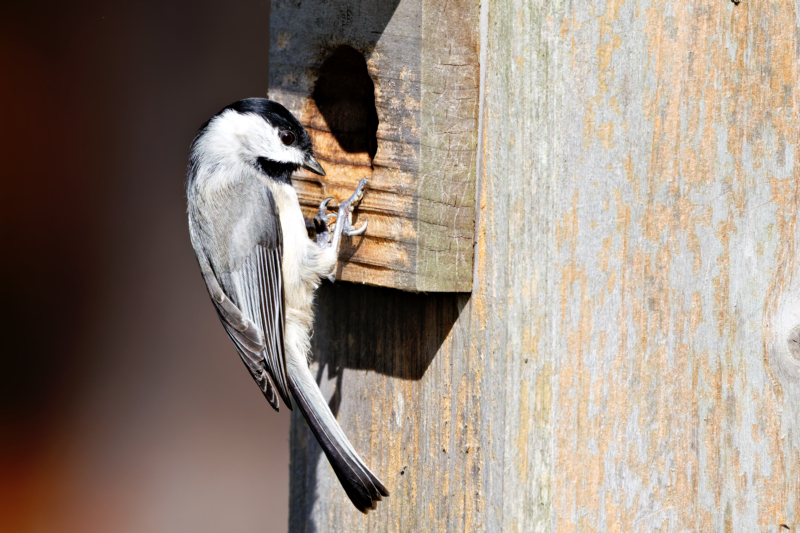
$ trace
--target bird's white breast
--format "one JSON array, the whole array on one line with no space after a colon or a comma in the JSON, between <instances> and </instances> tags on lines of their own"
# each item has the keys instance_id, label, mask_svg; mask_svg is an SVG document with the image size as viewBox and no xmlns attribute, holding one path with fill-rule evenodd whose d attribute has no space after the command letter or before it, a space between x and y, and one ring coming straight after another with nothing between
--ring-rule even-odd
<instances>
[{"instance_id":1,"label":"bird's white breast","mask_svg":"<svg viewBox=\"0 0 800 533\"><path fill-rule=\"evenodd\" d=\"M291 185L270 180L268 185L275 199L281 223L283 238L283 269L286 308L311 313L312 294L318 285L320 276L329 274L335 263L335 257L332 251L319 248L308 236L305 222L295 190Z\"/></svg>"}]
</instances>

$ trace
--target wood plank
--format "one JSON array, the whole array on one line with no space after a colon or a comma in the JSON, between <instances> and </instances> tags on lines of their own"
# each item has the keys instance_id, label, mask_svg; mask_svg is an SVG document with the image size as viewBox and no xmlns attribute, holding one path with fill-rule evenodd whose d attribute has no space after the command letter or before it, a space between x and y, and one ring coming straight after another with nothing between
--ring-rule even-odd
<instances>
[{"instance_id":1,"label":"wood plank","mask_svg":"<svg viewBox=\"0 0 800 533\"><path fill-rule=\"evenodd\" d=\"M308 129L327 177L298 173L295 180L304 208L310 211L327 195L343 201L362 178L371 178L359 215L376 221L363 238L344 241L347 259L337 275L338 279L375 284L412 291L470 291L472 287L478 91L477 5L465 3L456 11L434 3L425 17L421 0L406 0L370 5L354 0L335 2L315 0L292 3L275 0L272 9L270 97L286 105ZM371 122L369 109L361 105L362 87L353 56L340 46L345 44L364 57L363 73L374 85L374 108L378 120L374 149L363 140ZM367 275L363 265L384 268L380 276Z\"/></svg>"}]
</instances>

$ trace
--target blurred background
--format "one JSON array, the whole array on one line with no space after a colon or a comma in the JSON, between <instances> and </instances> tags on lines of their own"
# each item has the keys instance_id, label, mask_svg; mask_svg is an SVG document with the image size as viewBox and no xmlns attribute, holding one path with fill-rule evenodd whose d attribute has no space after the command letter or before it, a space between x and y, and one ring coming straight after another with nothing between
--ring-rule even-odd
<instances>
[{"instance_id":1,"label":"blurred background","mask_svg":"<svg viewBox=\"0 0 800 533\"><path fill-rule=\"evenodd\" d=\"M274 413L249 376L219 324L207 296L188 240L183 183L189 145L199 125L226 104L247 96L265 96L268 80L269 2L259 0L181 2L5 1L0 8L0 227L4 314L0 352L0 532L268 532L288 529L288 412Z\"/></svg>"}]
</instances>

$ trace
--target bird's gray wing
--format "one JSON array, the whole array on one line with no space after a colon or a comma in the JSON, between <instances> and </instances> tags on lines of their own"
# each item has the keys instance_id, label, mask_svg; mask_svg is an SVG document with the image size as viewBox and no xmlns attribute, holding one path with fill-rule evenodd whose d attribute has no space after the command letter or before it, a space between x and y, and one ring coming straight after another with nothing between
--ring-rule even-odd
<instances>
[{"instance_id":1,"label":"bird's gray wing","mask_svg":"<svg viewBox=\"0 0 800 533\"><path fill-rule=\"evenodd\" d=\"M242 354L240 346L240 355L264 364L272 382L285 403L291 409L287 380L286 360L284 345L284 290L282 272L282 241L274 247L258 244L235 271L230 273L230 293L235 294L237 303L245 316L254 322L264 335L263 349L258 352L246 350ZM256 378L263 390L263 383Z\"/></svg>"},{"instance_id":2,"label":"bird's gray wing","mask_svg":"<svg viewBox=\"0 0 800 533\"><path fill-rule=\"evenodd\" d=\"M281 225L275 201L268 189L263 188L258 202L244 208L240 216L246 221L242 226L248 229L247 233L230 236L229 254L233 259L225 265L219 265L204 253L196 250L207 288L220 318L238 353L271 405L277 410L279 405L274 388L290 409L284 342L284 292L282 272L282 259L283 247Z\"/></svg>"},{"instance_id":3,"label":"bird's gray wing","mask_svg":"<svg viewBox=\"0 0 800 533\"><path fill-rule=\"evenodd\" d=\"M216 308L219 317L227 333L233 342L238 353L269 403L275 410L279 410L279 402L277 393L268 374L265 370L265 359L263 355L265 347L265 340L261 329L228 298L222 290L215 276L211 274L205 278L208 289Z\"/></svg>"}]
</instances>

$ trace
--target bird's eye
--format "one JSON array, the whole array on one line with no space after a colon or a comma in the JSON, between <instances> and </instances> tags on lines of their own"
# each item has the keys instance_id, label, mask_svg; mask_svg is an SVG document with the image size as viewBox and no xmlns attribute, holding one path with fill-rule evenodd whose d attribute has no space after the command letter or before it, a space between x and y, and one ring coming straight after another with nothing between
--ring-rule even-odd
<instances>
[{"instance_id":1,"label":"bird's eye","mask_svg":"<svg viewBox=\"0 0 800 533\"><path fill-rule=\"evenodd\" d=\"M280 138L282 143L287 146L291 145L295 140L295 136L292 132L288 131L284 131L280 132Z\"/></svg>"}]
</instances>

